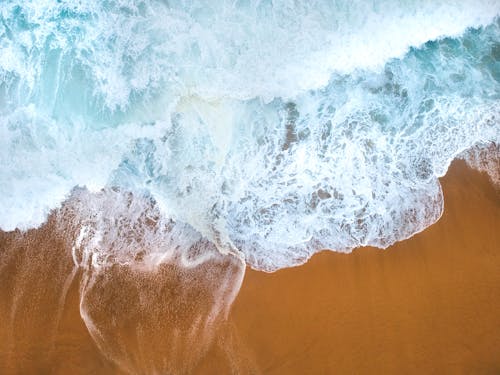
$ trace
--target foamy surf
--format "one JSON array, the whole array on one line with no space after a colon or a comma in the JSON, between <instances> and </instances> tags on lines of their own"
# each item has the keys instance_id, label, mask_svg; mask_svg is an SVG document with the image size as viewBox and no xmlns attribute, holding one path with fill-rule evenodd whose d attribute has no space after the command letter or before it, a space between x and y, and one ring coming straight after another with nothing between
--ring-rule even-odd
<instances>
[{"instance_id":1,"label":"foamy surf","mask_svg":"<svg viewBox=\"0 0 500 375\"><path fill-rule=\"evenodd\" d=\"M438 177L444 175L452 159L479 143L499 142L500 28L496 1L426 2L314 2L303 5L286 2L220 2L216 5L200 2L91 2L79 3L47 1L32 3L5 1L0 6L0 163L0 229L37 227L75 191L79 192L73 214L75 230L73 260L78 265L90 263L94 269L113 263L138 262L150 266L173 256L164 251L201 240L221 253L242 255L249 266L268 271L301 264L322 247L345 252L365 244L384 248L428 227L440 217L444 205ZM153 237L146 237L150 211L160 224ZM132 235L125 234L121 220L143 228ZM188 266L192 260L184 249L180 256ZM74 189L85 186L92 194ZM140 254L139 248L148 248L148 254Z\"/></svg>"},{"instance_id":2,"label":"foamy surf","mask_svg":"<svg viewBox=\"0 0 500 375\"><path fill-rule=\"evenodd\" d=\"M62 328L68 318L68 310L80 309L72 313L82 319L70 321L72 333L84 327L83 337L92 342L102 357L94 368L85 361L77 368L80 373L94 373L99 370L105 373L147 374L191 373L223 331L230 307L239 290L246 266L240 257L232 255L223 255L209 242L187 225L162 221L154 201L115 191L90 192L84 189L75 189L59 210L54 210L44 224L35 230L0 233L0 279L3 285L0 309L4 323L1 333L0 366L3 371L36 372L43 366L56 371L75 358L74 350L85 355L94 352L81 342ZM103 358L116 368L103 369ZM62 364L53 362L54 356L63 355ZM37 370L29 370L34 363Z\"/></svg>"}]
</instances>

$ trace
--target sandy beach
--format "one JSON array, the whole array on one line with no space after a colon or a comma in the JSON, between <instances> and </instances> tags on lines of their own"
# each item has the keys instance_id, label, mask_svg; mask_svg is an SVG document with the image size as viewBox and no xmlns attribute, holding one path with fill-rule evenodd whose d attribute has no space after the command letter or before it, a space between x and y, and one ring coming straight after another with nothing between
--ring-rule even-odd
<instances>
[{"instance_id":1,"label":"sandy beach","mask_svg":"<svg viewBox=\"0 0 500 375\"><path fill-rule=\"evenodd\" d=\"M344 374L433 373L496 374L500 372L500 254L500 197L484 174L468 169L463 162L455 162L442 182L445 199L445 212L438 222L423 232L384 251L370 248L359 249L350 254L324 252L314 257L304 266L268 274L248 270L233 310L232 318L241 338L251 351L257 366L264 374Z\"/></svg>"},{"instance_id":2,"label":"sandy beach","mask_svg":"<svg viewBox=\"0 0 500 375\"><path fill-rule=\"evenodd\" d=\"M445 200L445 211L440 221L423 232L384 251L370 248L357 249L351 255L326 251L316 255L305 265L268 274L247 269L241 288L226 320L225 313L212 315L215 292L223 287L216 284L221 274L237 275L239 271L233 263L220 262L215 267L184 272L175 268L164 267L151 274L119 267L99 277L98 288L82 289L82 271L75 268L63 237L50 221L39 230L0 234L0 374L113 374L130 373L261 374L346 374L453 373L496 374L500 372L500 196L485 174L469 169L463 161L454 163L442 181ZM87 310L103 337L93 339L81 316L81 290L90 290L85 297L92 300ZM105 356L98 347L99 340L107 343Z\"/></svg>"}]
</instances>

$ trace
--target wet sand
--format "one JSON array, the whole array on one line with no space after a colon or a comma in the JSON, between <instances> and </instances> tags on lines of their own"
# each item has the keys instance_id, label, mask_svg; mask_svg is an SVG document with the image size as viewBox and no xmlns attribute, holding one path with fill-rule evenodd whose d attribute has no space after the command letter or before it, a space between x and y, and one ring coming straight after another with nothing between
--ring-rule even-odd
<instances>
[{"instance_id":1,"label":"wet sand","mask_svg":"<svg viewBox=\"0 0 500 375\"><path fill-rule=\"evenodd\" d=\"M227 321L224 312L213 315L214 300L218 296L211 291L221 274L239 274L235 264L220 262L209 268L198 268L186 273L174 267L162 267L151 275L121 267L114 268L106 275L97 275L96 282L85 290L81 269L75 268L64 239L50 222L43 228L26 234L0 234L0 374L94 374L151 373L238 374L449 373L500 374L500 193L494 189L485 175L467 168L463 162L455 162L442 182L445 198L445 212L439 222L421 233L384 251L369 248L359 249L351 254L323 252L313 257L306 265L269 274L248 269ZM85 301L87 313L96 325L93 339L81 317L80 300ZM103 343L108 356L102 355Z\"/></svg>"}]
</instances>

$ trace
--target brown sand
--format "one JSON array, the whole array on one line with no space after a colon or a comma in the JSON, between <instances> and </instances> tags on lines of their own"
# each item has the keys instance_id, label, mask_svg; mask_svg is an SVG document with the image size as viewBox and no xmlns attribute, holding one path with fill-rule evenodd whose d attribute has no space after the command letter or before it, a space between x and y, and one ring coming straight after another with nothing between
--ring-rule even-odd
<instances>
[{"instance_id":1,"label":"brown sand","mask_svg":"<svg viewBox=\"0 0 500 375\"><path fill-rule=\"evenodd\" d=\"M269 274L248 270L238 297L233 307L232 318L242 340L253 353L254 361L264 374L373 374L404 373L427 374L431 373L500 374L500 196L490 184L486 175L469 169L461 162L455 162L442 182L445 198L445 211L440 221L423 232L384 251L370 248L359 249L351 254L324 252L314 257L306 265Z\"/></svg>"},{"instance_id":2,"label":"brown sand","mask_svg":"<svg viewBox=\"0 0 500 375\"><path fill-rule=\"evenodd\" d=\"M248 270L227 324L212 328L208 339L203 336L207 332L189 329L189 322L210 312L211 294L203 285L217 279L216 273L203 281L205 271L201 269L187 276L174 269L164 269L151 276L124 269L115 269L107 276L102 276L86 297L93 299L89 309L115 358L125 358L128 367L136 373L148 374L164 369L188 373L196 366L195 374L257 373L272 374L475 373L500 374L500 197L483 174L468 169L463 162L455 162L443 181L445 212L440 221L422 233L385 251L367 248L346 255L326 251L314 257L306 265L269 274ZM0 233L0 374L119 374L123 372L100 352L80 316L81 270L75 271L67 247L50 222L41 230L30 231L28 235ZM195 289L178 292L180 283L185 284L188 279ZM202 279L201 285L191 282Z\"/></svg>"},{"instance_id":3,"label":"brown sand","mask_svg":"<svg viewBox=\"0 0 500 375\"><path fill-rule=\"evenodd\" d=\"M56 231L55 219L52 215L44 227L25 233L1 234L0 279L0 374L190 374L210 348L227 320L228 309L240 285L244 268L233 256L222 257L217 251L211 261L185 269L173 263L165 263L152 271L117 265L110 268L85 270L75 267L66 242Z\"/></svg>"}]
</instances>

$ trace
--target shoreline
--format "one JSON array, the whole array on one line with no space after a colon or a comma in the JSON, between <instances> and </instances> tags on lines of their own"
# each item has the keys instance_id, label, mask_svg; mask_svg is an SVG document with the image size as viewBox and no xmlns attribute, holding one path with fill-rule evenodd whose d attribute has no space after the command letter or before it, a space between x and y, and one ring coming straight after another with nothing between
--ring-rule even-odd
<instances>
[{"instance_id":1,"label":"shoreline","mask_svg":"<svg viewBox=\"0 0 500 375\"><path fill-rule=\"evenodd\" d=\"M455 160L441 181L444 194L444 211L440 219L425 230L384 250L370 247L359 248L348 254L338 253L327 250L316 254L303 266L266 274L248 269L239 294L233 306L231 315L240 337L250 350L256 367L269 374L336 373L497 373L500 368L500 302L495 296L500 295L500 195L486 174L473 170L460 160Z\"/></svg>"},{"instance_id":2,"label":"shoreline","mask_svg":"<svg viewBox=\"0 0 500 375\"><path fill-rule=\"evenodd\" d=\"M56 374L124 374L109 358L126 359L123 367L133 371L171 370L199 374L215 374L394 373L495 373L500 371L500 306L500 292L500 192L493 187L486 174L470 169L463 161L455 160L441 181L444 194L444 213L438 221L423 231L386 249L359 248L350 253L339 253L326 250L315 254L306 264L269 273L246 268L242 285L231 307L227 321L205 319L210 330L201 329L196 317L199 313L210 315L217 298L218 275L224 272L237 275L239 271L230 263L186 272L167 265L150 275L116 265L109 273L97 275L99 283L90 285L85 298L91 302L86 309L99 325L91 336L82 318L82 295L85 291L82 270L76 269L61 233L57 233L53 222L26 233L0 233L0 315L0 372L8 374L49 372ZM97 348L95 338L104 333L108 358Z\"/></svg>"}]
</instances>

